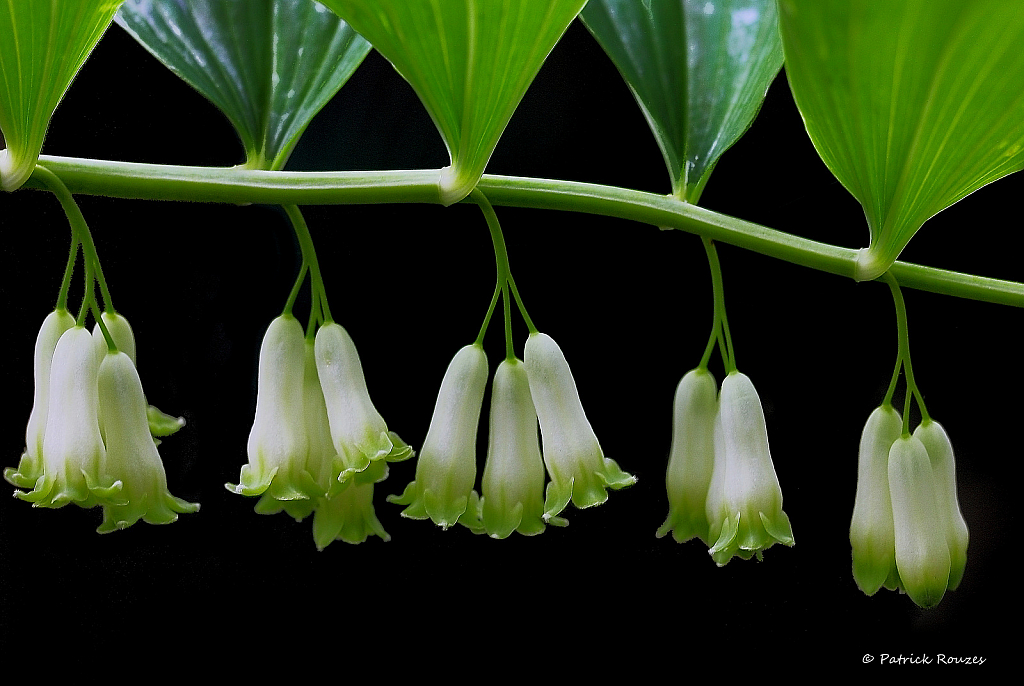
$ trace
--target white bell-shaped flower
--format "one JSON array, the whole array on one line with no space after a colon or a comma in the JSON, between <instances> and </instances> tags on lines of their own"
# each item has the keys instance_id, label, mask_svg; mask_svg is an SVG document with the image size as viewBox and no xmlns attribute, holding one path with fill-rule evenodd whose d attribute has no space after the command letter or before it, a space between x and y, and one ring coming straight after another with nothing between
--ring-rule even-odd
<instances>
[{"instance_id":1,"label":"white bell-shaped flower","mask_svg":"<svg viewBox=\"0 0 1024 686\"><path fill-rule=\"evenodd\" d=\"M103 533L126 528L141 519L151 524L166 524L176 521L178 513L197 512L200 506L175 497L168 491L164 466L149 430L144 392L134 364L125 352L107 353L99 367L98 382L100 416L104 429L106 454L104 471L123 483L117 504L103 504L103 522L96 531Z\"/></svg>"},{"instance_id":2,"label":"white bell-shaped flower","mask_svg":"<svg viewBox=\"0 0 1024 686\"><path fill-rule=\"evenodd\" d=\"M5 469L4 475L8 482L20 488L33 489L44 471L43 446L49 405L50 378L53 355L58 342L63 333L75 326L75 320L66 309L57 309L47 315L37 335L34 352L34 394L33 405L26 430L26 446L18 467Z\"/></svg>"},{"instance_id":3,"label":"white bell-shaped flower","mask_svg":"<svg viewBox=\"0 0 1024 686\"><path fill-rule=\"evenodd\" d=\"M532 401L526 369L522 361L505 359L499 366L495 374L492 386L487 456L482 479L481 519L483 527L491 537L501 539L516 531L528 536L544 532L543 506L545 471L539 441L537 415Z\"/></svg>"},{"instance_id":4,"label":"white bell-shaped flower","mask_svg":"<svg viewBox=\"0 0 1024 686\"><path fill-rule=\"evenodd\" d=\"M256 414L247 447L249 462L241 468L239 485L225 484L229 491L243 495L260 495L269 489L272 497L279 500L305 499L311 496L303 490L304 482L300 475L305 467L308 445L303 409L303 387L305 352L303 329L292 315L281 315L268 326L260 351Z\"/></svg>"},{"instance_id":5,"label":"white bell-shaped flower","mask_svg":"<svg viewBox=\"0 0 1024 686\"><path fill-rule=\"evenodd\" d=\"M336 455L331 436L326 407L317 371L313 341L305 339L304 346L305 352L302 385L302 414L307 442L307 453L303 464L292 466L291 473L299 485L294 494L309 496L279 500L270 492L264 492L254 511L260 514L273 514L284 511L298 521L302 521L314 511L320 496L327 494L333 484L337 487L336 476L340 468L340 459Z\"/></svg>"},{"instance_id":6,"label":"white bell-shaped flower","mask_svg":"<svg viewBox=\"0 0 1024 686\"><path fill-rule=\"evenodd\" d=\"M892 504L890 494L888 474L889 451L902 432L902 421L898 412L890 405L882 405L872 412L863 430L859 447L857 488L850 530L854 578L861 591L870 596L883 586L893 591L900 585L895 558L895 539Z\"/></svg>"},{"instance_id":7,"label":"white bell-shaped flower","mask_svg":"<svg viewBox=\"0 0 1024 686\"><path fill-rule=\"evenodd\" d=\"M952 445L943 427L931 419L923 420L914 432L914 436L920 440L927 450L932 467L938 511L945 533L950 559L950 570L947 590L954 590L958 587L963 575L966 563L969 534L966 523L960 510L957 493L955 460Z\"/></svg>"},{"instance_id":8,"label":"white bell-shaped flower","mask_svg":"<svg viewBox=\"0 0 1024 686\"><path fill-rule=\"evenodd\" d=\"M745 375L734 371L723 381L719 399L719 413L716 425L716 448L715 463L706 507L709 523L709 540L716 541L709 551L718 566L724 566L735 554L747 560L754 555L760 557L763 551L776 543L792 546L794 542L790 521L782 508L782 493L770 454L764 416L760 400L749 378Z\"/></svg>"},{"instance_id":9,"label":"white bell-shaped flower","mask_svg":"<svg viewBox=\"0 0 1024 686\"><path fill-rule=\"evenodd\" d=\"M412 450L389 430L370 400L358 354L354 344L344 328L333 322L321 327L317 333L315 347L317 369L325 401L334 447L343 467L337 478L341 481L347 480L352 474L363 471L374 461L381 460L398 461L412 456Z\"/></svg>"},{"instance_id":10,"label":"white bell-shaped flower","mask_svg":"<svg viewBox=\"0 0 1024 686\"><path fill-rule=\"evenodd\" d=\"M488 374L488 365L482 346L473 344L464 347L455 355L443 378L428 431L418 458L415 477L400 496L388 496L389 502L407 506L401 515L415 519L430 519L444 528L454 525L469 507L476 475L476 435Z\"/></svg>"},{"instance_id":11,"label":"white bell-shaped flower","mask_svg":"<svg viewBox=\"0 0 1024 686\"><path fill-rule=\"evenodd\" d=\"M16 492L16 496L42 507L60 507L73 501L83 507L91 507L116 497L122 485L103 474L105 451L99 428L98 372L101 360L91 335L84 327L74 326L62 334L55 348L50 372L47 417L43 443L44 473L30 493Z\"/></svg>"},{"instance_id":12,"label":"white bell-shaped flower","mask_svg":"<svg viewBox=\"0 0 1024 686\"><path fill-rule=\"evenodd\" d=\"M893 513L896 563L902 587L915 603L922 607L932 607L940 601L948 586L951 565L944 517L939 511L934 474L928 451L920 439L907 435L896 440L889 451L888 474Z\"/></svg>"},{"instance_id":13,"label":"white bell-shaped flower","mask_svg":"<svg viewBox=\"0 0 1024 686\"><path fill-rule=\"evenodd\" d=\"M687 373L678 384L674 400L673 413L674 417L672 441L666 479L669 507L668 517L655 534L660 538L671 531L676 542L684 542L696 537L710 545L706 503L715 461L715 423L718 412L718 394L714 377L705 369L698 368Z\"/></svg>"},{"instance_id":14,"label":"white bell-shaped flower","mask_svg":"<svg viewBox=\"0 0 1024 686\"><path fill-rule=\"evenodd\" d=\"M546 491L544 519L549 522L566 507L570 499L577 508L596 506L607 500L606 488L620 489L636 482L636 478L620 469L614 460L605 457L594 432L583 410L572 374L561 350L552 338L545 334L535 333L530 335L525 347L525 364L532 398L538 415L543 441L543 458L551 480Z\"/></svg>"}]
</instances>

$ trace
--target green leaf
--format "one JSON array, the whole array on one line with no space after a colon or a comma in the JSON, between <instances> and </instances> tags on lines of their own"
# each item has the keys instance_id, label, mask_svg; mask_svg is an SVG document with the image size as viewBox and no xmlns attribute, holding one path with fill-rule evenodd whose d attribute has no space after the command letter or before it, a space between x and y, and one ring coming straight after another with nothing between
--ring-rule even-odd
<instances>
[{"instance_id":1,"label":"green leaf","mask_svg":"<svg viewBox=\"0 0 1024 686\"><path fill-rule=\"evenodd\" d=\"M439 180L440 200L446 205L463 199L478 182L503 130L550 51L587 0L359 0L323 0L325 4L340 15L372 43L413 87L431 116L448 149L452 164L443 171Z\"/></svg>"},{"instance_id":2,"label":"green leaf","mask_svg":"<svg viewBox=\"0 0 1024 686\"><path fill-rule=\"evenodd\" d=\"M298 139L315 114L332 98L363 60L371 46L324 6L310 0L127 0L118 15L116 21L171 70L203 94L228 117L241 138L246 156L245 168L277 170L283 168Z\"/></svg>"},{"instance_id":3,"label":"green leaf","mask_svg":"<svg viewBox=\"0 0 1024 686\"><path fill-rule=\"evenodd\" d=\"M696 203L719 157L741 137L756 116L767 90L783 64L782 49L778 33L776 0L591 0L580 17L619 70L638 101L662 151L671 178L673 194L683 200Z\"/></svg>"},{"instance_id":4,"label":"green leaf","mask_svg":"<svg viewBox=\"0 0 1024 686\"><path fill-rule=\"evenodd\" d=\"M0 6L0 128L7 147L0 151L0 186L9 191L19 188L31 174L41 149L50 118L74 77L104 32L120 4L120 0L65 0L51 2L39 0L9 0Z\"/></svg>"},{"instance_id":5,"label":"green leaf","mask_svg":"<svg viewBox=\"0 0 1024 686\"><path fill-rule=\"evenodd\" d=\"M862 203L870 230L870 245L859 254L856 279L874 279L887 269L927 219L981 187L1024 166L1024 13L1019 3L996 0L781 0L781 25L789 83L816 150L837 178Z\"/></svg>"}]
</instances>

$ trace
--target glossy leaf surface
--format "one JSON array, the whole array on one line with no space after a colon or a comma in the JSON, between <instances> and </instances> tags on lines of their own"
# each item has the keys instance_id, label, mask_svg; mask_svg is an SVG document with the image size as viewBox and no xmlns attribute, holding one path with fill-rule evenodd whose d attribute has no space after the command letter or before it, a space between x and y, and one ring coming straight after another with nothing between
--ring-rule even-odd
<instances>
[{"instance_id":1,"label":"glossy leaf surface","mask_svg":"<svg viewBox=\"0 0 1024 686\"><path fill-rule=\"evenodd\" d=\"M120 0L63 0L56 2L37 0L10 0L0 5L0 127L7 147L0 151L0 181L4 190L13 190L21 186L31 174L43 143L50 117L75 76L106 29L118 7Z\"/></svg>"},{"instance_id":2,"label":"glossy leaf surface","mask_svg":"<svg viewBox=\"0 0 1024 686\"><path fill-rule=\"evenodd\" d=\"M719 158L749 127L760 107L768 87L782 66L782 49L777 27L777 13L775 0L591 0L580 16L619 70L640 105L660 147L671 177L673 192L679 198L695 203Z\"/></svg>"},{"instance_id":3,"label":"glossy leaf surface","mask_svg":"<svg viewBox=\"0 0 1024 686\"><path fill-rule=\"evenodd\" d=\"M977 189L1024 166L1024 13L1019 3L1000 0L781 0L781 25L789 82L813 143L828 167L863 206L870 229L870 244L858 259L857 279L872 279L884 272L927 219Z\"/></svg>"},{"instance_id":4,"label":"glossy leaf surface","mask_svg":"<svg viewBox=\"0 0 1024 686\"><path fill-rule=\"evenodd\" d=\"M503 130L550 51L587 0L373 0L323 0L325 4L339 14L384 55L415 90L438 128L452 159L440 178L441 201L447 205L465 197L479 180Z\"/></svg>"},{"instance_id":5,"label":"glossy leaf surface","mask_svg":"<svg viewBox=\"0 0 1024 686\"><path fill-rule=\"evenodd\" d=\"M247 168L280 170L311 119L345 83L369 51L369 44L324 6L312 0L126 0L116 20L152 54L216 105L230 119L245 148Z\"/></svg>"}]
</instances>

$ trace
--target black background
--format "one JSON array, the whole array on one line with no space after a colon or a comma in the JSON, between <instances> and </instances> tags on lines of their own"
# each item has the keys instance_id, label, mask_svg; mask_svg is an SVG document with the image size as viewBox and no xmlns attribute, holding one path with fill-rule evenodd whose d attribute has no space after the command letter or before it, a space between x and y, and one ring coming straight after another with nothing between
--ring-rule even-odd
<instances>
[{"instance_id":1,"label":"black background","mask_svg":"<svg viewBox=\"0 0 1024 686\"><path fill-rule=\"evenodd\" d=\"M627 222L572 213L498 208L517 281L535 323L562 346L604 451L640 481L593 510L567 510L570 527L498 541L399 517L400 508L383 500L413 479L414 461L398 464L377 491L376 512L393 540L314 548L310 522L252 513L254 502L226 492L223 483L237 480L255 407L257 358L262 333L282 306L299 264L297 245L281 212L273 208L81 198L118 309L135 327L140 372L150 401L189 422L161 446L171 492L203 507L165 528L138 524L123 532L98 536L99 510L41 510L11 498L0 499L0 635L11 656L46 658L46 641L115 647L141 639L159 647L174 639L250 662L293 659L274 651L288 635L335 646L318 657L336 664L365 655L381 669L416 674L379 658L425 645L446 647L441 664L483 655L493 658L550 654L561 668L622 664L642 671L657 662L715 662L730 675L770 666L860 666L864 655L976 655L1007 663L1000 619L1019 617L1017 541L1020 476L1019 310L906 290L915 371L933 417L945 425L957 451L961 506L972 534L963 586L926 612L898 593L860 594L851 577L848 529L855 491L857 442L864 422L884 393L896 354L895 314L885 285L850 281L726 246L719 246L737 361L759 390L796 547L769 549L763 562L735 560L719 570L698 541L681 545L653 536L668 510L664 486L674 386L702 355L712 317L710 277L698 237ZM336 319L348 329L359 349L372 398L391 429L419 448L443 372L455 351L474 339L493 287L494 264L488 232L475 206L306 207ZM502 137L487 172L614 184L663 194L669 190L662 158L629 91L586 30L576 22L549 58ZM53 117L43 153L157 163L230 166L241 161L241 148L225 117L112 25ZM751 130L720 162L700 202L710 209L838 245L861 248L868 240L862 211L816 156L781 74ZM54 303L70 239L66 219L51 195L26 190L0 197L0 286L7 313L2 341L3 463L17 465L32 399L32 346L39 324ZM410 88L377 53L373 54L312 123L288 164L292 170L436 169L448 163L441 139ZM932 219L904 251L903 260L1021 281L1017 175L997 182ZM496 318L485 342L493 372L503 353L501 321ZM521 356L527 330L517 318L514 338ZM478 438L480 471L486 444L485 418Z\"/></svg>"}]
</instances>

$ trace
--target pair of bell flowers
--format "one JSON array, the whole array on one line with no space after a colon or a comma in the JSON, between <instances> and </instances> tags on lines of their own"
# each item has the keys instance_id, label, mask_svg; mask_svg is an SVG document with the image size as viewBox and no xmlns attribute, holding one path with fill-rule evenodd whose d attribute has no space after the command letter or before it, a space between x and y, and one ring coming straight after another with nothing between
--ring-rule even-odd
<instances>
[{"instance_id":1,"label":"pair of bell flowers","mask_svg":"<svg viewBox=\"0 0 1024 686\"><path fill-rule=\"evenodd\" d=\"M794 543L790 520L782 508L782 493L770 454L764 416L759 397L749 377L736 371L729 373L718 391L714 377L706 369L698 368L687 373L680 382L675 395L673 437L666 480L670 508L667 519L657 532L659 538L670 532L679 543L698 537L709 546L709 552L718 566L725 566L734 555L748 560L778 542L791 547Z\"/></svg>"},{"instance_id":2,"label":"pair of bell flowers","mask_svg":"<svg viewBox=\"0 0 1024 686\"><path fill-rule=\"evenodd\" d=\"M87 508L102 505L104 519L98 530L101 534L129 527L140 519L155 524L173 523L179 513L196 512L200 506L175 497L168 492L165 470L157 448L158 436L166 436L178 430L185 421L167 416L147 404L135 363L135 338L127 319L108 311L100 315L118 351L110 351L97 323L92 333L77 323L67 310L57 309L45 318L37 337L34 354L35 397L26 432L26 447L17 469L5 469L5 479L21 489L14 494L38 507L58 508L71 503Z\"/></svg>"},{"instance_id":3,"label":"pair of bell flowers","mask_svg":"<svg viewBox=\"0 0 1024 686\"><path fill-rule=\"evenodd\" d=\"M887 403L872 411L862 434L859 451L857 490L850 531L855 582L866 595L872 595L882 587L905 591L920 607L932 607L940 601L946 591L957 589L964 572L969 534L958 504L953 447L943 427L930 418L922 421L912 434L903 434L903 423L898 412Z\"/></svg>"},{"instance_id":4,"label":"pair of bell flowers","mask_svg":"<svg viewBox=\"0 0 1024 686\"><path fill-rule=\"evenodd\" d=\"M595 506L607 501L607 488L618 489L631 485L636 479L619 468L615 461L605 457L595 434L583 410L572 374L559 346L546 334L532 333L526 343L524 361L509 357L498 366L492 385L487 455L479 496L474 489L476 478L476 435L489 372L486 356L480 344L467 345L456 354L443 377L431 422L418 459L415 478L400 496L390 496L389 501L406 506L401 515L415 519L428 519L445 529L457 523L500 540L515 531L527 536L542 533L548 524L564 526L567 520L558 516L570 501L579 509ZM545 496L545 470L550 477ZM544 449L538 437L538 421Z\"/></svg>"},{"instance_id":5,"label":"pair of bell flowers","mask_svg":"<svg viewBox=\"0 0 1024 686\"><path fill-rule=\"evenodd\" d=\"M370 400L357 350L348 332L334 321L321 325L313 341L305 338L301 325L290 313L276 317L267 329L260 351L256 414L247 444L248 462L241 469L239 484L226 484L227 489L240 495L262 496L255 509L266 515L283 510L298 520L314 514L314 539L320 550L337 538L352 543L362 542L370 533L388 539L372 509L373 484L387 477L386 462L410 458L414 451L388 428Z\"/></svg>"}]
</instances>

